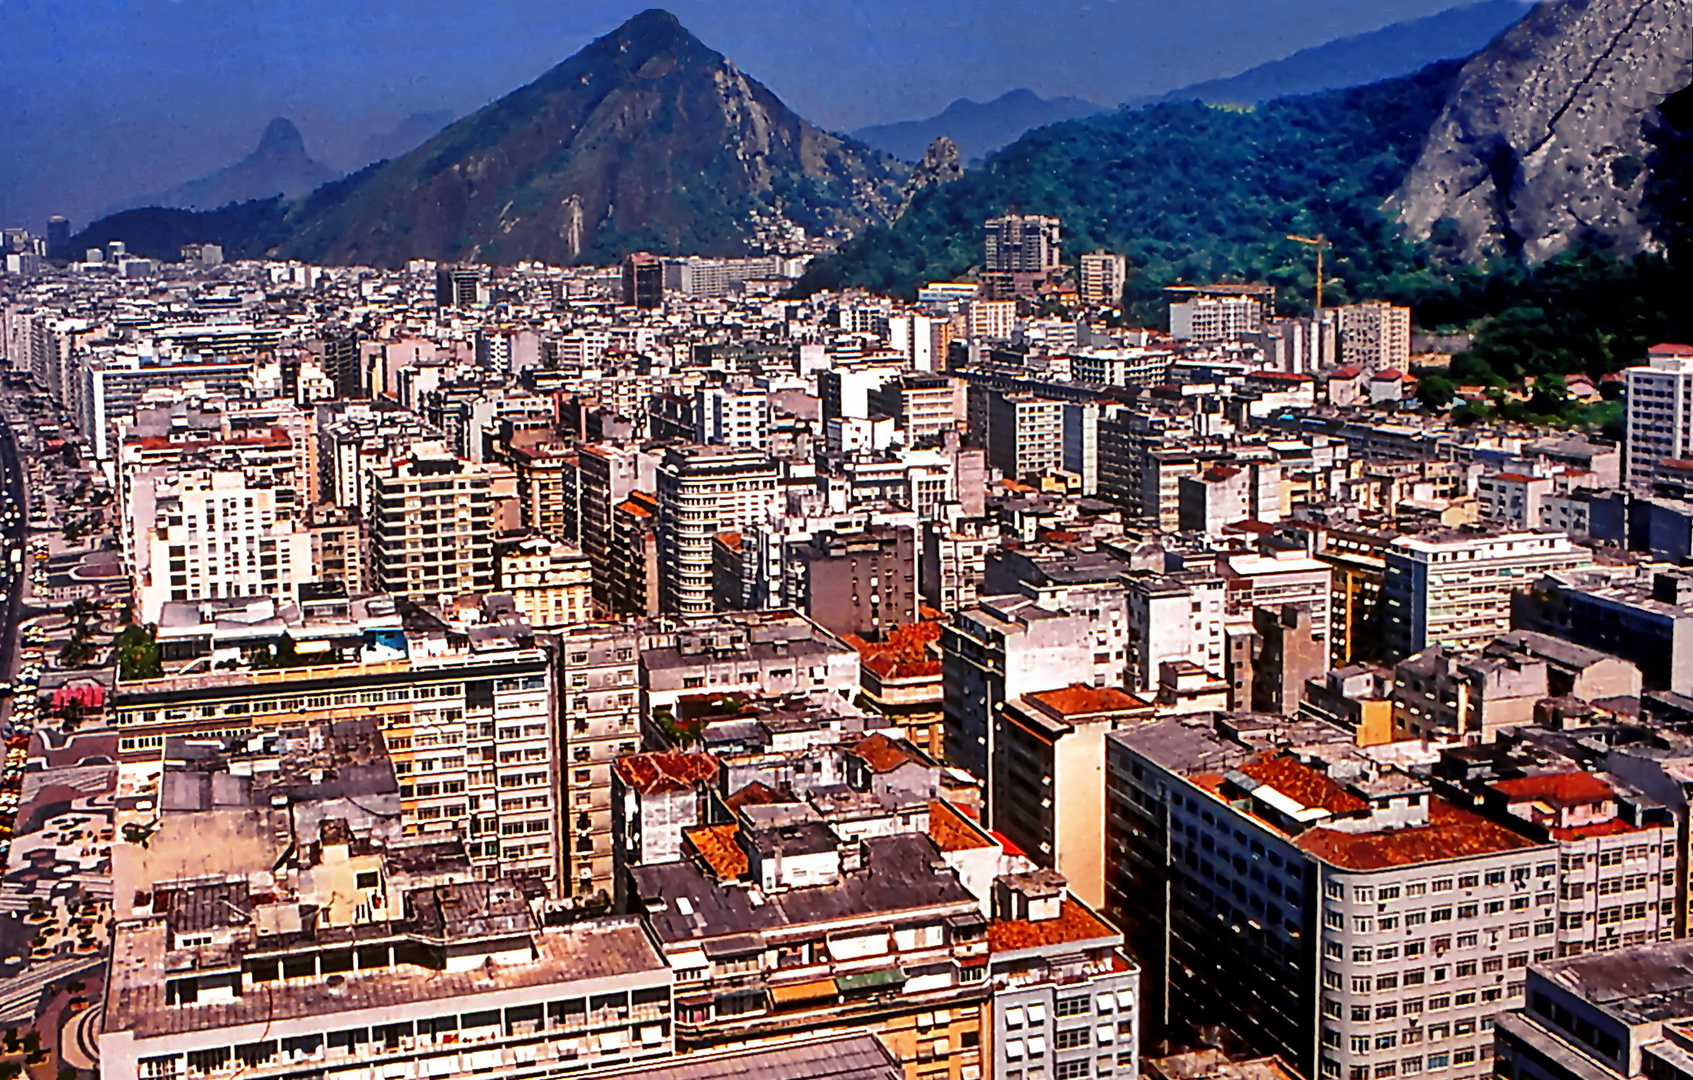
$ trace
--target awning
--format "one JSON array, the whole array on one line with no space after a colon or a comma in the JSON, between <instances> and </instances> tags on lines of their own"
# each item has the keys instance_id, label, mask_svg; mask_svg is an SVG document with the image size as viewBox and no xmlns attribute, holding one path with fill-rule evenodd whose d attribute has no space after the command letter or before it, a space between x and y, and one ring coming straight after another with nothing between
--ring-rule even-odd
<instances>
[{"instance_id":1,"label":"awning","mask_svg":"<svg viewBox=\"0 0 1693 1080\"><path fill-rule=\"evenodd\" d=\"M899 968L870 971L838 977L835 981L842 993L858 992L883 988L902 986L906 981L905 973Z\"/></svg>"},{"instance_id":2,"label":"awning","mask_svg":"<svg viewBox=\"0 0 1693 1080\"><path fill-rule=\"evenodd\" d=\"M709 939L702 943L702 948L705 955L713 959L734 956L742 956L762 952L765 948L763 938L755 934L741 934L721 938Z\"/></svg>"},{"instance_id":3,"label":"awning","mask_svg":"<svg viewBox=\"0 0 1693 1080\"><path fill-rule=\"evenodd\" d=\"M829 979L818 980L775 986L770 988L770 994L773 1004L780 1005L834 998L837 994L836 980Z\"/></svg>"},{"instance_id":4,"label":"awning","mask_svg":"<svg viewBox=\"0 0 1693 1080\"><path fill-rule=\"evenodd\" d=\"M708 967L708 959L704 951L699 949L694 949L684 952L668 954L666 958L672 970L683 970Z\"/></svg>"}]
</instances>

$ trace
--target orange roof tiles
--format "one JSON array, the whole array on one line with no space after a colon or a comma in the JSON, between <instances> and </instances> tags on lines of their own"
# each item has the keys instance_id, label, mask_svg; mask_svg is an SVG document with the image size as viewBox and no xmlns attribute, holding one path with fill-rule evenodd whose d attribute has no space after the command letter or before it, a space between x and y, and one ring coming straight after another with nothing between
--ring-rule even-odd
<instances>
[{"instance_id":1,"label":"orange roof tiles","mask_svg":"<svg viewBox=\"0 0 1693 1080\"><path fill-rule=\"evenodd\" d=\"M874 772L888 772L910 763L921 764L921 760L912 749L878 732L867 737L851 747L851 752L866 762Z\"/></svg>"},{"instance_id":2,"label":"orange roof tiles","mask_svg":"<svg viewBox=\"0 0 1693 1080\"><path fill-rule=\"evenodd\" d=\"M1575 841L1599 837L1621 835L1643 831L1621 819L1613 818L1606 821L1564 828L1552 828L1548 830L1553 838L1560 841Z\"/></svg>"},{"instance_id":3,"label":"orange roof tiles","mask_svg":"<svg viewBox=\"0 0 1693 1080\"><path fill-rule=\"evenodd\" d=\"M1347 833L1319 827L1308 830L1295 840L1297 846L1314 856L1344 869L1366 871L1521 850L1535 846L1534 842L1506 828L1436 798L1430 798L1430 825L1362 833Z\"/></svg>"},{"instance_id":4,"label":"orange roof tiles","mask_svg":"<svg viewBox=\"0 0 1693 1080\"><path fill-rule=\"evenodd\" d=\"M940 639L941 623L937 620L924 620L917 623L900 625L889 631L883 641L872 642L852 633L842 638L860 654L862 665L883 678L939 678L940 662L930 647Z\"/></svg>"},{"instance_id":5,"label":"orange roof tiles","mask_svg":"<svg viewBox=\"0 0 1693 1080\"><path fill-rule=\"evenodd\" d=\"M946 803L939 801L930 801L929 835L942 852L982 849L996 846L992 840L982 833L979 826L965 818Z\"/></svg>"},{"instance_id":6,"label":"orange roof tiles","mask_svg":"<svg viewBox=\"0 0 1693 1080\"><path fill-rule=\"evenodd\" d=\"M1538 775L1498 781L1490 785L1496 790L1506 795L1509 802L1540 801L1556 806L1582 805L1616 799L1616 793L1607 782L1587 772L1572 772Z\"/></svg>"},{"instance_id":7,"label":"orange roof tiles","mask_svg":"<svg viewBox=\"0 0 1693 1080\"><path fill-rule=\"evenodd\" d=\"M1261 756L1257 761L1243 764L1238 771L1307 807L1323 808L1333 814L1354 813L1368 808L1366 802L1342 788L1325 774L1286 755Z\"/></svg>"},{"instance_id":8,"label":"orange roof tiles","mask_svg":"<svg viewBox=\"0 0 1693 1080\"><path fill-rule=\"evenodd\" d=\"M1033 693L1027 696L1058 715L1066 717L1091 715L1149 708L1149 703L1136 696L1114 687L1093 687L1078 683L1064 688Z\"/></svg>"},{"instance_id":9,"label":"orange roof tiles","mask_svg":"<svg viewBox=\"0 0 1693 1080\"><path fill-rule=\"evenodd\" d=\"M753 781L727 798L725 802L729 810L737 810L745 806L768 805L779 803L790 803L796 801L790 794L773 789L759 781Z\"/></svg>"},{"instance_id":10,"label":"orange roof tiles","mask_svg":"<svg viewBox=\"0 0 1693 1080\"><path fill-rule=\"evenodd\" d=\"M719 880L738 879L746 873L749 867L749 859L737 842L738 824L730 824L698 827L684 830L683 835Z\"/></svg>"},{"instance_id":11,"label":"orange roof tiles","mask_svg":"<svg viewBox=\"0 0 1693 1080\"><path fill-rule=\"evenodd\" d=\"M627 756L615 760L612 767L627 786L644 794L655 794L685 790L699 784L715 780L719 771L719 764L716 758L706 753L685 753L676 750Z\"/></svg>"},{"instance_id":12,"label":"orange roof tiles","mask_svg":"<svg viewBox=\"0 0 1693 1080\"><path fill-rule=\"evenodd\" d=\"M1072 898L1062 900L1059 917L1052 919L1034 921L1023 919L999 919L989 922L987 935L990 952L999 952L1115 937L1116 933L1109 925Z\"/></svg>"}]
</instances>

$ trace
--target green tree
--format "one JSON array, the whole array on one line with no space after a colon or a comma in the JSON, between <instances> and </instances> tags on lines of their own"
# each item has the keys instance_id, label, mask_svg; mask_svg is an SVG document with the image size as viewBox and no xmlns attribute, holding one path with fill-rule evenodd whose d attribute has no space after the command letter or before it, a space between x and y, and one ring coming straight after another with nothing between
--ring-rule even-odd
<instances>
[{"instance_id":1,"label":"green tree","mask_svg":"<svg viewBox=\"0 0 1693 1080\"><path fill-rule=\"evenodd\" d=\"M1443 373L1431 372L1418 377L1417 399L1426 407L1437 410L1443 410L1451 403L1456 393L1455 383Z\"/></svg>"}]
</instances>

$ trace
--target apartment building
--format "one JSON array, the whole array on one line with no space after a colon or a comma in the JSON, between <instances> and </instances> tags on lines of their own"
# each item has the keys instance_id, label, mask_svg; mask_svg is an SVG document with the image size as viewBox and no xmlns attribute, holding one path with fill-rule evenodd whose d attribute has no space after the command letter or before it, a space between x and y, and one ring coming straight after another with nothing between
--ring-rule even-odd
<instances>
[{"instance_id":1,"label":"apartment building","mask_svg":"<svg viewBox=\"0 0 1693 1080\"><path fill-rule=\"evenodd\" d=\"M542 536L531 536L497 550L499 590L511 594L522 619L537 630L555 630L587 622L594 618L591 566L585 554L573 546Z\"/></svg>"},{"instance_id":2,"label":"apartment building","mask_svg":"<svg viewBox=\"0 0 1693 1080\"><path fill-rule=\"evenodd\" d=\"M429 597L455 593L491 591L495 586L493 478L486 467L473 465L445 452L438 444L421 444L405 459L372 476L371 526L374 579L382 591L398 596Z\"/></svg>"},{"instance_id":3,"label":"apartment building","mask_svg":"<svg viewBox=\"0 0 1693 1080\"><path fill-rule=\"evenodd\" d=\"M1344 363L1359 365L1369 372L1389 368L1403 369L1409 364L1411 339L1411 308L1377 300L1342 306L1336 310Z\"/></svg>"},{"instance_id":4,"label":"apartment building","mask_svg":"<svg viewBox=\"0 0 1693 1080\"><path fill-rule=\"evenodd\" d=\"M833 693L846 700L856 692L859 676L858 652L813 620L789 610L762 612L724 612L719 615L661 623L646 629L641 656L643 707L649 717L661 711L673 714L683 698L730 695L779 696L788 694Z\"/></svg>"},{"instance_id":5,"label":"apartment building","mask_svg":"<svg viewBox=\"0 0 1693 1080\"><path fill-rule=\"evenodd\" d=\"M1639 669L1647 689L1693 696L1693 574L1660 563L1622 567L1602 567L1549 573L1512 597L1512 623L1519 628L1543 632L1633 662Z\"/></svg>"},{"instance_id":6,"label":"apartment building","mask_svg":"<svg viewBox=\"0 0 1693 1080\"><path fill-rule=\"evenodd\" d=\"M611 766L618 758L641 751L640 634L612 622L574 626L559 634L557 648L559 698L561 709L558 768L561 785L564 855L563 886L569 894L584 900L600 894L608 898L616 894Z\"/></svg>"},{"instance_id":7,"label":"apartment building","mask_svg":"<svg viewBox=\"0 0 1693 1080\"><path fill-rule=\"evenodd\" d=\"M1214 674L1222 674L1224 659L1224 619L1227 603L1225 581L1219 575L1190 571L1166 574L1137 570L1126 575L1129 636L1126 669L1127 688L1140 695L1157 692L1161 668L1167 663L1185 661Z\"/></svg>"},{"instance_id":8,"label":"apartment building","mask_svg":"<svg viewBox=\"0 0 1693 1080\"><path fill-rule=\"evenodd\" d=\"M462 839L477 877L523 876L535 878L556 894L560 871L556 669L552 657L518 624L484 626L464 640L450 643L441 624L414 618L405 631L380 633L358 661L291 667L249 668L119 682L109 709L119 733L119 760L156 759L169 736L236 736L310 723L375 716L398 779L404 836Z\"/></svg>"},{"instance_id":9,"label":"apartment building","mask_svg":"<svg viewBox=\"0 0 1693 1080\"><path fill-rule=\"evenodd\" d=\"M1539 703L1546 698L1575 698L1589 703L1638 698L1642 687L1640 670L1631 662L1545 634L1520 630L1503 633L1480 648L1460 651L1434 645L1394 666L1393 711L1396 738L1491 743L1503 730L1535 724Z\"/></svg>"},{"instance_id":10,"label":"apartment building","mask_svg":"<svg viewBox=\"0 0 1693 1080\"><path fill-rule=\"evenodd\" d=\"M906 373L868 391L867 403L870 413L890 416L910 441L939 435L956 429L964 419L963 384L943 375Z\"/></svg>"},{"instance_id":11,"label":"apartment building","mask_svg":"<svg viewBox=\"0 0 1693 1080\"><path fill-rule=\"evenodd\" d=\"M986 571L988 554L999 546L998 531L990 519L979 517L956 517L949 520L925 522L923 526L923 547L918 584L924 601L937 610L948 613L974 605L977 601Z\"/></svg>"},{"instance_id":12,"label":"apartment building","mask_svg":"<svg viewBox=\"0 0 1693 1080\"><path fill-rule=\"evenodd\" d=\"M1107 735L1108 847L1107 916L1121 926L1158 999L1148 1001L1145 1021L1152 1036L1178 1022L1222 1023L1260 1052L1280 1055L1304 1075L1361 1080L1377 1076L1480 1077L1489 1072L1494 1017L1524 1001L1524 981L1534 953L1551 949L1556 939L1558 849L1439 798L1411 776L1383 768L1313 724L1259 732L1214 726L1208 721L1172 719L1141 724Z\"/></svg>"},{"instance_id":13,"label":"apartment building","mask_svg":"<svg viewBox=\"0 0 1693 1080\"><path fill-rule=\"evenodd\" d=\"M1139 968L1122 953L1122 935L1083 901L1066 890L1063 876L1049 870L999 876L993 883L993 916L988 925L989 973L994 985L992 1034L994 1080L1013 1080L1032 1075L1133 1079L1139 1077Z\"/></svg>"},{"instance_id":14,"label":"apartment building","mask_svg":"<svg viewBox=\"0 0 1693 1080\"><path fill-rule=\"evenodd\" d=\"M1156 711L1152 704L1116 688L1077 684L1024 695L1007 703L997 718L996 744L988 782L993 827L1041 866L1061 874L1080 899L1094 907L1104 904L1105 846L1100 824L1104 817L1104 738L1108 732L1150 718Z\"/></svg>"},{"instance_id":15,"label":"apartment building","mask_svg":"<svg viewBox=\"0 0 1693 1080\"><path fill-rule=\"evenodd\" d=\"M1662 460L1693 458L1693 346L1666 344L1649 348L1646 364L1624 369L1626 409L1624 455L1624 480L1631 486L1645 489L1651 486L1654 470Z\"/></svg>"},{"instance_id":16,"label":"apartment building","mask_svg":"<svg viewBox=\"0 0 1693 1080\"><path fill-rule=\"evenodd\" d=\"M1126 260L1124 256L1101 251L1082 254L1079 258L1079 288L1081 299L1086 304L1104 306L1115 306L1120 303L1126 280Z\"/></svg>"},{"instance_id":17,"label":"apartment building","mask_svg":"<svg viewBox=\"0 0 1693 1080\"><path fill-rule=\"evenodd\" d=\"M227 740L173 738L159 774L161 800L123 823L147 832L146 844L119 844L113 854L128 888L114 902L113 960L96 1029L102 1068L113 1075L150 1078L315 1076L360 1080L374 1074L455 1077L487 1072L529 1078L671 1055L671 971L638 921L596 920L549 928L524 883L510 878L475 880L457 839L403 837L397 779L378 724L368 713L342 721L309 720L287 731Z\"/></svg>"},{"instance_id":18,"label":"apartment building","mask_svg":"<svg viewBox=\"0 0 1693 1080\"><path fill-rule=\"evenodd\" d=\"M985 440L989 464L1007 478L1020 480L1052 474L1064 468L1064 402L1043 398L1030 394L1008 394L992 392L989 400Z\"/></svg>"},{"instance_id":19,"label":"apartment building","mask_svg":"<svg viewBox=\"0 0 1693 1080\"><path fill-rule=\"evenodd\" d=\"M760 523L777 510L778 465L761 453L725 447L687 445L669 448L658 468L657 477L660 600L663 611L686 615L708 614L712 609L712 540L718 533Z\"/></svg>"},{"instance_id":20,"label":"apartment building","mask_svg":"<svg viewBox=\"0 0 1693 1080\"><path fill-rule=\"evenodd\" d=\"M1084 613L1072 614L1051 610L1024 596L987 597L975 606L959 611L942 628L943 717L947 761L985 782L997 757L998 717L1005 704L1025 694L1079 683L1104 685L1110 657L1096 668L1091 619Z\"/></svg>"},{"instance_id":21,"label":"apartment building","mask_svg":"<svg viewBox=\"0 0 1693 1080\"><path fill-rule=\"evenodd\" d=\"M1693 1044L1693 941L1641 945L1602 955L1571 957L1533 966L1528 973L1525 1004L1497 1018L1494 1072L1501 1080L1583 1080L1594 1077L1651 1078L1687 1075Z\"/></svg>"},{"instance_id":22,"label":"apartment building","mask_svg":"<svg viewBox=\"0 0 1693 1080\"><path fill-rule=\"evenodd\" d=\"M1383 639L1388 658L1397 660L1437 643L1456 650L1477 646L1509 628L1511 594L1547 573L1592 566L1592 552L1571 542L1565 534L1550 532L1483 532L1468 530L1449 530L1396 538L1385 551L1383 586Z\"/></svg>"},{"instance_id":23,"label":"apartment building","mask_svg":"<svg viewBox=\"0 0 1693 1080\"><path fill-rule=\"evenodd\" d=\"M981 903L944 861L938 844L923 833L851 836L821 820L777 821L765 826L746 821L687 833L694 858L630 868L636 898L677 980L676 1040L681 1050L749 1045L776 1037L857 1029L875 1032L903 1066L906 1080L958 1080L982 1074L989 1061L984 1019L991 996L986 916Z\"/></svg>"},{"instance_id":24,"label":"apartment building","mask_svg":"<svg viewBox=\"0 0 1693 1080\"><path fill-rule=\"evenodd\" d=\"M695 391L693 440L698 443L729 446L738 449L762 451L768 447L770 410L769 391L755 386L739 387L718 386L700 388Z\"/></svg>"},{"instance_id":25,"label":"apartment building","mask_svg":"<svg viewBox=\"0 0 1693 1080\"><path fill-rule=\"evenodd\" d=\"M251 480L240 471L155 466L130 478L126 542L139 621L156 624L166 602L207 598L276 596L290 602L297 599L299 584L313 579L312 539L309 529L286 510L279 512L276 487L264 480Z\"/></svg>"}]
</instances>

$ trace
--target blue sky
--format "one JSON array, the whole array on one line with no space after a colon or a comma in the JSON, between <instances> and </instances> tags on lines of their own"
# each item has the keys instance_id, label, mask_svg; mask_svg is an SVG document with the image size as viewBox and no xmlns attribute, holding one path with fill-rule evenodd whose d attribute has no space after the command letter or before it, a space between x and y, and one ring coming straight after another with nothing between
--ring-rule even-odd
<instances>
[{"instance_id":1,"label":"blue sky","mask_svg":"<svg viewBox=\"0 0 1693 1080\"><path fill-rule=\"evenodd\" d=\"M298 123L310 152L336 167L347 165L361 140L416 111L448 109L460 116L527 82L651 2L538 0L0 0L0 224L39 227L48 213L65 212L79 225L119 198L165 188L231 162L251 149L268 118L284 114ZM983 100L1023 85L1043 95L1071 94L1108 104L1236 72L1321 42L1452 7L1455 0L823 0L680 0L667 6L704 42L726 54L809 119L834 130L931 115L959 96Z\"/></svg>"}]
</instances>

